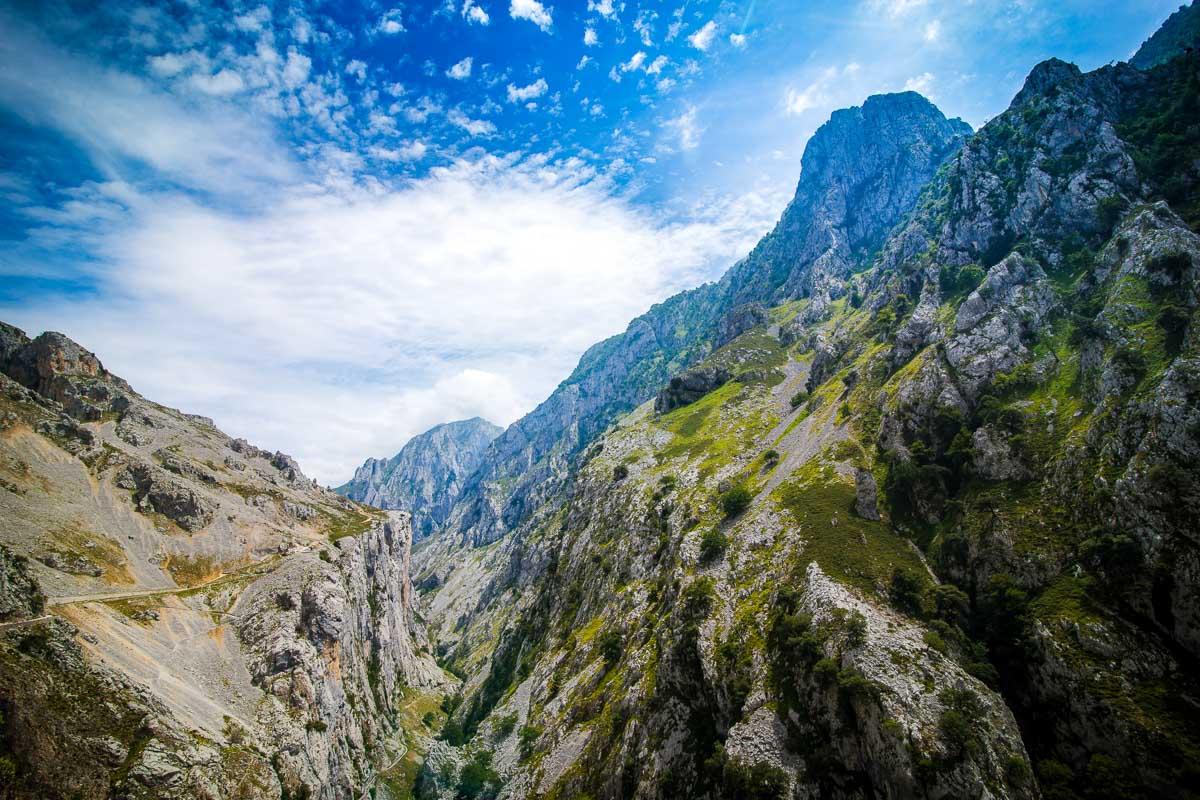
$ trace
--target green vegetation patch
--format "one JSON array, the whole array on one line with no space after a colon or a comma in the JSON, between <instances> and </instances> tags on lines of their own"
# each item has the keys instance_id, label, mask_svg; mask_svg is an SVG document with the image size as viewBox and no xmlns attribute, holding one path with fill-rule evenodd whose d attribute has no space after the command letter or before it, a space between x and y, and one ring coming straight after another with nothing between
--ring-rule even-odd
<instances>
[{"instance_id":1,"label":"green vegetation patch","mask_svg":"<svg viewBox=\"0 0 1200 800\"><path fill-rule=\"evenodd\" d=\"M772 496L780 508L786 511L798 527L798 535L805 541L799 555L802 566L814 561L832 577L866 592L879 592L886 586L897 567L923 572L924 568L909 542L891 532L882 522L866 520L854 515L855 488L851 479L840 476L831 466L814 459L797 471L796 476L776 489Z\"/></svg>"}]
</instances>

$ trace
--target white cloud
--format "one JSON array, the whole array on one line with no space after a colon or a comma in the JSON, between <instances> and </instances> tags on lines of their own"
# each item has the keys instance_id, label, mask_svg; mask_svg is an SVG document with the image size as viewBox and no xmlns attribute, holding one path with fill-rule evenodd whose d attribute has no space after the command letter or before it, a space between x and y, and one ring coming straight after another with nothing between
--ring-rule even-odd
<instances>
[{"instance_id":1,"label":"white cloud","mask_svg":"<svg viewBox=\"0 0 1200 800\"><path fill-rule=\"evenodd\" d=\"M672 221L618 199L580 163L522 163L487 158L457 163L394 191L336 196L284 190L258 214L206 210L187 197L151 195L133 199L129 224L109 230L100 243L103 297L45 297L36 304L0 307L0 317L33 331L60 329L98 353L107 366L152 399L213 417L228 433L293 453L308 473L327 483L341 483L365 457L391 455L409 437L438 422L480 414L504 425L543 400L589 345L623 329L631 318L682 288L711 279L747 250L775 216L782 199L753 196L692 209L682 221Z\"/></svg>"},{"instance_id":2,"label":"white cloud","mask_svg":"<svg viewBox=\"0 0 1200 800\"><path fill-rule=\"evenodd\" d=\"M585 46L594 46L598 44L598 37L594 29L590 27L585 29L583 40Z\"/></svg>"},{"instance_id":3,"label":"white cloud","mask_svg":"<svg viewBox=\"0 0 1200 800\"><path fill-rule=\"evenodd\" d=\"M464 0L462 8L462 15L470 22L486 26L490 24L490 17L486 11L472 0Z\"/></svg>"},{"instance_id":4,"label":"white cloud","mask_svg":"<svg viewBox=\"0 0 1200 800\"><path fill-rule=\"evenodd\" d=\"M394 8L385 12L380 18L375 29L379 32L386 35L394 35L405 31L402 19L402 9L398 8Z\"/></svg>"},{"instance_id":5,"label":"white cloud","mask_svg":"<svg viewBox=\"0 0 1200 800\"><path fill-rule=\"evenodd\" d=\"M657 90L661 93L669 92L676 84L676 80L669 78L663 78L658 81L656 85Z\"/></svg>"},{"instance_id":6,"label":"white cloud","mask_svg":"<svg viewBox=\"0 0 1200 800\"><path fill-rule=\"evenodd\" d=\"M427 147L422 141L414 141L397 148L388 148L380 146L373 146L368 149L368 154L378 160L390 162L408 162L420 160L427 152Z\"/></svg>"},{"instance_id":7,"label":"white cloud","mask_svg":"<svg viewBox=\"0 0 1200 800\"><path fill-rule=\"evenodd\" d=\"M282 75L284 83L290 87L297 87L304 83L308 78L311 67L311 59L307 56L300 53L291 47L288 53Z\"/></svg>"},{"instance_id":8,"label":"white cloud","mask_svg":"<svg viewBox=\"0 0 1200 800\"><path fill-rule=\"evenodd\" d=\"M256 194L261 183L297 175L298 167L293 158L276 146L273 132L237 104L184 105L176 95L160 90L138 78L100 66L51 44L40 31L22 27L0 14L0 105L33 127L54 129L76 144L101 174L119 177L128 170L148 168L178 184L205 191ZM171 59L161 62L164 73L177 73L180 62ZM179 58L190 67L204 60L187 53Z\"/></svg>"},{"instance_id":9,"label":"white cloud","mask_svg":"<svg viewBox=\"0 0 1200 800\"><path fill-rule=\"evenodd\" d=\"M234 16L234 26L237 30L245 32L254 32L261 31L271 21L271 14L269 9L264 6L260 6L245 14Z\"/></svg>"},{"instance_id":10,"label":"white cloud","mask_svg":"<svg viewBox=\"0 0 1200 800\"><path fill-rule=\"evenodd\" d=\"M545 32L549 32L552 25L551 9L546 8L539 0L511 0L510 7L510 16L514 19L525 19L532 22Z\"/></svg>"},{"instance_id":11,"label":"white cloud","mask_svg":"<svg viewBox=\"0 0 1200 800\"><path fill-rule=\"evenodd\" d=\"M669 59L664 55L659 55L645 68L648 75L659 75L669 62Z\"/></svg>"},{"instance_id":12,"label":"white cloud","mask_svg":"<svg viewBox=\"0 0 1200 800\"><path fill-rule=\"evenodd\" d=\"M928 71L907 80L904 86L904 91L913 91L921 94L928 98L933 98L933 86L935 82L935 76Z\"/></svg>"},{"instance_id":13,"label":"white cloud","mask_svg":"<svg viewBox=\"0 0 1200 800\"><path fill-rule=\"evenodd\" d=\"M832 102L830 94L830 87L834 85L839 74L839 70L835 67L827 67L820 75L807 86L802 89L790 87L786 90L783 102L784 112L789 115L800 115L812 109L828 106ZM852 62L842 70L840 74L851 75L858 71L859 66Z\"/></svg>"},{"instance_id":14,"label":"white cloud","mask_svg":"<svg viewBox=\"0 0 1200 800\"><path fill-rule=\"evenodd\" d=\"M892 18L903 16L917 9L926 6L929 0L869 0L869 6L873 11L883 13Z\"/></svg>"},{"instance_id":15,"label":"white cloud","mask_svg":"<svg viewBox=\"0 0 1200 800\"><path fill-rule=\"evenodd\" d=\"M169 53L149 58L148 62L151 72L160 77L173 77L194 67L202 65L207 63L207 58L200 54L190 51L186 53Z\"/></svg>"},{"instance_id":16,"label":"white cloud","mask_svg":"<svg viewBox=\"0 0 1200 800\"><path fill-rule=\"evenodd\" d=\"M716 36L717 28L716 22L711 20L695 32L686 38L694 48L703 52L708 50Z\"/></svg>"},{"instance_id":17,"label":"white cloud","mask_svg":"<svg viewBox=\"0 0 1200 800\"><path fill-rule=\"evenodd\" d=\"M507 87L507 97L509 103L524 102L541 96L548 91L548 85L544 78L540 78L533 83L523 87L518 87L510 82Z\"/></svg>"},{"instance_id":18,"label":"white cloud","mask_svg":"<svg viewBox=\"0 0 1200 800\"><path fill-rule=\"evenodd\" d=\"M747 36L739 33L732 33L729 38L731 44L738 49L744 49L747 44Z\"/></svg>"},{"instance_id":19,"label":"white cloud","mask_svg":"<svg viewBox=\"0 0 1200 800\"><path fill-rule=\"evenodd\" d=\"M345 73L356 77L359 82L365 81L367 68L366 62L356 59L352 59L345 67Z\"/></svg>"},{"instance_id":20,"label":"white cloud","mask_svg":"<svg viewBox=\"0 0 1200 800\"><path fill-rule=\"evenodd\" d=\"M940 20L935 19L927 24L924 31L924 41L931 43L935 42L940 38L941 28Z\"/></svg>"},{"instance_id":21,"label":"white cloud","mask_svg":"<svg viewBox=\"0 0 1200 800\"><path fill-rule=\"evenodd\" d=\"M487 136L493 134L496 130L495 124L487 120L482 120L472 119L459 109L453 109L447 115L447 120L452 124L468 132L473 136Z\"/></svg>"},{"instance_id":22,"label":"white cloud","mask_svg":"<svg viewBox=\"0 0 1200 800\"><path fill-rule=\"evenodd\" d=\"M697 122L698 110L695 106L690 106L677 117L669 119L665 122L664 126L676 141L680 149L687 151L695 149L699 146L700 140L704 130Z\"/></svg>"},{"instance_id":23,"label":"white cloud","mask_svg":"<svg viewBox=\"0 0 1200 800\"><path fill-rule=\"evenodd\" d=\"M642 51L638 51L626 62L621 65L621 71L626 72L631 72L642 68L648 54Z\"/></svg>"},{"instance_id":24,"label":"white cloud","mask_svg":"<svg viewBox=\"0 0 1200 800\"><path fill-rule=\"evenodd\" d=\"M577 64L576 70L580 70L587 66L590 63L591 59L588 55L583 55Z\"/></svg>"},{"instance_id":25,"label":"white cloud","mask_svg":"<svg viewBox=\"0 0 1200 800\"><path fill-rule=\"evenodd\" d=\"M231 95L242 91L245 87L245 83L240 75L235 71L228 69L223 69L215 74L192 74L187 83L194 88L208 95L221 96Z\"/></svg>"},{"instance_id":26,"label":"white cloud","mask_svg":"<svg viewBox=\"0 0 1200 800\"><path fill-rule=\"evenodd\" d=\"M652 47L654 43L652 21L658 17L656 12L641 10L633 23L634 30L638 33L643 45L647 47Z\"/></svg>"},{"instance_id":27,"label":"white cloud","mask_svg":"<svg viewBox=\"0 0 1200 800\"><path fill-rule=\"evenodd\" d=\"M446 75L452 79L457 80L464 80L472 74L473 58L468 56L464 58L455 64L446 71Z\"/></svg>"},{"instance_id":28,"label":"white cloud","mask_svg":"<svg viewBox=\"0 0 1200 800\"><path fill-rule=\"evenodd\" d=\"M597 13L604 17L611 19L616 19L618 9L614 5L613 0L588 0L587 7L588 11Z\"/></svg>"}]
</instances>

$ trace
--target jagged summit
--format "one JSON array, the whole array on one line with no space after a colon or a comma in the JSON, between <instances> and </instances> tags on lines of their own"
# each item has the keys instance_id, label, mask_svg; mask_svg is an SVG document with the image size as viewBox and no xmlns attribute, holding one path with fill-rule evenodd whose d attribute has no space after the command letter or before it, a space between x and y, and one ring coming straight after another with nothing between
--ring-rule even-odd
<instances>
[{"instance_id":1,"label":"jagged summit","mask_svg":"<svg viewBox=\"0 0 1200 800\"><path fill-rule=\"evenodd\" d=\"M817 307L825 305L839 294L839 285L855 266L861 265L911 206L934 172L972 130L964 121L947 119L937 107L916 92L873 95L860 106L835 111L810 139L803 154L797 191L774 230L723 279L735 303L754 301L775 303L814 295Z\"/></svg>"},{"instance_id":2,"label":"jagged summit","mask_svg":"<svg viewBox=\"0 0 1200 800\"><path fill-rule=\"evenodd\" d=\"M467 541L487 544L543 510L542 498L554 495L546 489L565 478L576 455L615 419L653 396L671 376L709 352L726 316L747 303L770 303L812 297L806 318L818 319L845 290L846 281L910 209L922 188L971 131L961 120L948 120L932 103L914 92L872 96L861 106L837 112L814 135L806 147L796 194L773 231L718 282L672 297L633 321L624 333L598 344L585 353L573 374L543 403L496 438L451 515L449 529Z\"/></svg>"},{"instance_id":3,"label":"jagged summit","mask_svg":"<svg viewBox=\"0 0 1200 800\"><path fill-rule=\"evenodd\" d=\"M1200 39L1200 6L1193 2L1182 6L1168 18L1158 30L1142 45L1128 63L1144 71L1167 62L1189 50L1195 50Z\"/></svg>"},{"instance_id":4,"label":"jagged summit","mask_svg":"<svg viewBox=\"0 0 1200 800\"><path fill-rule=\"evenodd\" d=\"M444 523L466 480L478 467L488 446L504 430L488 421L477 417L471 419L440 424L412 438L395 456L385 459L369 459L356 471L352 480L336 490L349 498L381 508L406 510L412 513L415 538L422 538L431 534Z\"/></svg>"}]
</instances>

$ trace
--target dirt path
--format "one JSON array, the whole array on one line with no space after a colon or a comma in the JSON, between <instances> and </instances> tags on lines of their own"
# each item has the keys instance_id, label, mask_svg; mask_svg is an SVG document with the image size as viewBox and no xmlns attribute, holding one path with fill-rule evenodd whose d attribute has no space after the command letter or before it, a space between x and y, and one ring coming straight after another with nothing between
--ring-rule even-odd
<instances>
[{"instance_id":1,"label":"dirt path","mask_svg":"<svg viewBox=\"0 0 1200 800\"><path fill-rule=\"evenodd\" d=\"M176 595L186 592L196 591L241 577L252 576L263 576L271 570L261 568L275 563L269 560L254 563L243 570L231 573L222 572L210 579L191 586L179 587L163 587L121 592L53 597L47 599L47 606L59 606L95 602L108 602L143 597L163 595Z\"/></svg>"},{"instance_id":2,"label":"dirt path","mask_svg":"<svg viewBox=\"0 0 1200 800\"><path fill-rule=\"evenodd\" d=\"M37 617L2 623L0 623L0 630L5 630L10 628L22 626L50 619L52 615L44 614Z\"/></svg>"}]
</instances>

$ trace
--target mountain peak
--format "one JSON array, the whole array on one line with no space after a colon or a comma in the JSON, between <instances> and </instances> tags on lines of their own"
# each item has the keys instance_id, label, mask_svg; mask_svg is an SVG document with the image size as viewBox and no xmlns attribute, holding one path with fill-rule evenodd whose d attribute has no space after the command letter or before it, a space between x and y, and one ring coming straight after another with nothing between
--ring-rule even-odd
<instances>
[{"instance_id":1,"label":"mountain peak","mask_svg":"<svg viewBox=\"0 0 1200 800\"><path fill-rule=\"evenodd\" d=\"M419 538L430 534L444 523L466 480L478 467L488 447L504 430L485 419L477 417L439 424L409 440L396 455L385 459L369 459L356 471L352 480L336 490L349 498L383 508L407 510L413 514L414 535Z\"/></svg>"},{"instance_id":2,"label":"mountain peak","mask_svg":"<svg viewBox=\"0 0 1200 800\"><path fill-rule=\"evenodd\" d=\"M1012 106L1020 106L1027 102L1034 97L1043 95L1053 87L1057 86L1080 77L1082 73L1076 65L1057 58L1052 58L1041 62L1034 67L1028 75L1022 88L1012 102Z\"/></svg>"},{"instance_id":3,"label":"mountain peak","mask_svg":"<svg viewBox=\"0 0 1200 800\"><path fill-rule=\"evenodd\" d=\"M1200 7L1193 3L1182 6L1166 20L1163 24L1139 49L1129 62L1133 66L1139 69L1146 70L1167 62L1189 50L1195 49L1200 38Z\"/></svg>"}]
</instances>

